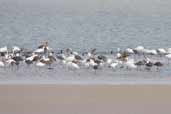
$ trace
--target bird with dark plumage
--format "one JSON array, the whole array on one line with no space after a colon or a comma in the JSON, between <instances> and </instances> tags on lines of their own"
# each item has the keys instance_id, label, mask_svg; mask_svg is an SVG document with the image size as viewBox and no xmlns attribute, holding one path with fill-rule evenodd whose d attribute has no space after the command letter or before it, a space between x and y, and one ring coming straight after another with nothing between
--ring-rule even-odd
<instances>
[{"instance_id":1,"label":"bird with dark plumage","mask_svg":"<svg viewBox=\"0 0 171 114\"><path fill-rule=\"evenodd\" d=\"M149 62L145 64L146 68L144 69L148 70L152 70L150 69L153 67L153 63L151 62Z\"/></svg>"},{"instance_id":2,"label":"bird with dark plumage","mask_svg":"<svg viewBox=\"0 0 171 114\"><path fill-rule=\"evenodd\" d=\"M139 66L140 70L142 69L140 68L146 64L145 60L141 60L143 61L139 61L134 64L137 66L138 66L137 69L137 71Z\"/></svg>"},{"instance_id":3,"label":"bird with dark plumage","mask_svg":"<svg viewBox=\"0 0 171 114\"><path fill-rule=\"evenodd\" d=\"M94 65L93 68L95 72L96 75L98 73L96 71L99 69L99 65Z\"/></svg>"},{"instance_id":4,"label":"bird with dark plumage","mask_svg":"<svg viewBox=\"0 0 171 114\"><path fill-rule=\"evenodd\" d=\"M158 71L160 66L161 68L164 64L160 62L155 62L154 65L155 66L157 67L157 71Z\"/></svg>"},{"instance_id":5,"label":"bird with dark plumage","mask_svg":"<svg viewBox=\"0 0 171 114\"><path fill-rule=\"evenodd\" d=\"M104 63L105 62L107 61L107 57L103 55L100 55L97 57L100 61L101 59Z\"/></svg>"},{"instance_id":6,"label":"bird with dark plumage","mask_svg":"<svg viewBox=\"0 0 171 114\"><path fill-rule=\"evenodd\" d=\"M15 56L11 58L16 62L14 63L18 66L16 67L19 67L21 61L22 62L24 60L20 54L18 53L17 52L16 56Z\"/></svg>"}]
</instances>

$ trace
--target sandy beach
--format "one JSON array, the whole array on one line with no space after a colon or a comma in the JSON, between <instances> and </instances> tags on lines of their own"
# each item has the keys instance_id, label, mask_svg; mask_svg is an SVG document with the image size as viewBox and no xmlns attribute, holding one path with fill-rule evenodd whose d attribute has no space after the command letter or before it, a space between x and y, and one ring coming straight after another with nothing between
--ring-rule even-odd
<instances>
[{"instance_id":1,"label":"sandy beach","mask_svg":"<svg viewBox=\"0 0 171 114\"><path fill-rule=\"evenodd\" d=\"M108 85L52 85L30 85L24 84L26 85L3 84L5 85L0 85L0 113L3 114L107 114L163 114L170 114L171 112L170 105L171 107L171 86L167 85Z\"/></svg>"}]
</instances>

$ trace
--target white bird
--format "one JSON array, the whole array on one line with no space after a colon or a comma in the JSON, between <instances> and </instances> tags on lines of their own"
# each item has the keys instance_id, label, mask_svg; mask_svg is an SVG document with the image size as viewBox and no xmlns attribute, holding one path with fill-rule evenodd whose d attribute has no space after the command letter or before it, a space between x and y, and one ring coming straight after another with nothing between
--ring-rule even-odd
<instances>
[{"instance_id":1,"label":"white bird","mask_svg":"<svg viewBox=\"0 0 171 114\"><path fill-rule=\"evenodd\" d=\"M121 57L121 49L119 48L117 48L117 55L116 53L117 58Z\"/></svg>"},{"instance_id":2,"label":"white bird","mask_svg":"<svg viewBox=\"0 0 171 114\"><path fill-rule=\"evenodd\" d=\"M48 47L43 47L46 48L48 52L53 52L53 49L47 46Z\"/></svg>"},{"instance_id":3,"label":"white bird","mask_svg":"<svg viewBox=\"0 0 171 114\"><path fill-rule=\"evenodd\" d=\"M138 46L134 49L139 50L143 50L145 48L142 46Z\"/></svg>"},{"instance_id":4,"label":"white bird","mask_svg":"<svg viewBox=\"0 0 171 114\"><path fill-rule=\"evenodd\" d=\"M13 54L7 54L9 53L5 54L5 59L7 60L12 57L13 57Z\"/></svg>"},{"instance_id":5,"label":"white bird","mask_svg":"<svg viewBox=\"0 0 171 114\"><path fill-rule=\"evenodd\" d=\"M145 49L143 50L144 54L157 55L158 54L156 50Z\"/></svg>"},{"instance_id":6,"label":"white bird","mask_svg":"<svg viewBox=\"0 0 171 114\"><path fill-rule=\"evenodd\" d=\"M117 52L120 53L121 51L121 49L119 48L117 48Z\"/></svg>"},{"instance_id":7,"label":"white bird","mask_svg":"<svg viewBox=\"0 0 171 114\"><path fill-rule=\"evenodd\" d=\"M169 55L166 55L166 57L168 60L168 65L171 58L171 54L167 54Z\"/></svg>"},{"instance_id":8,"label":"white bird","mask_svg":"<svg viewBox=\"0 0 171 114\"><path fill-rule=\"evenodd\" d=\"M157 55L158 54L156 50L150 50L150 54L155 55Z\"/></svg>"},{"instance_id":9,"label":"white bird","mask_svg":"<svg viewBox=\"0 0 171 114\"><path fill-rule=\"evenodd\" d=\"M39 61L36 63L37 68L38 67L42 67L46 66L46 64Z\"/></svg>"},{"instance_id":10,"label":"white bird","mask_svg":"<svg viewBox=\"0 0 171 114\"><path fill-rule=\"evenodd\" d=\"M38 55L33 53L32 56L26 58L26 61L33 61L35 57L38 57Z\"/></svg>"},{"instance_id":11,"label":"white bird","mask_svg":"<svg viewBox=\"0 0 171 114\"><path fill-rule=\"evenodd\" d=\"M134 53L133 49L129 48L128 49L127 47L126 52L130 54L134 54Z\"/></svg>"},{"instance_id":12,"label":"white bird","mask_svg":"<svg viewBox=\"0 0 171 114\"><path fill-rule=\"evenodd\" d=\"M168 54L171 54L171 48L168 48L167 51Z\"/></svg>"},{"instance_id":13,"label":"white bird","mask_svg":"<svg viewBox=\"0 0 171 114\"><path fill-rule=\"evenodd\" d=\"M80 61L81 65L82 65L86 68L89 68L90 66L89 62L87 62L87 59L82 59L84 60Z\"/></svg>"},{"instance_id":14,"label":"white bird","mask_svg":"<svg viewBox=\"0 0 171 114\"><path fill-rule=\"evenodd\" d=\"M106 65L102 62L98 64L100 68L101 67L104 67Z\"/></svg>"},{"instance_id":15,"label":"white bird","mask_svg":"<svg viewBox=\"0 0 171 114\"><path fill-rule=\"evenodd\" d=\"M112 59L108 58L106 62L107 64L111 64L112 63Z\"/></svg>"},{"instance_id":16,"label":"white bird","mask_svg":"<svg viewBox=\"0 0 171 114\"><path fill-rule=\"evenodd\" d=\"M166 55L166 58L171 59L171 54L167 54L169 55Z\"/></svg>"},{"instance_id":17,"label":"white bird","mask_svg":"<svg viewBox=\"0 0 171 114\"><path fill-rule=\"evenodd\" d=\"M134 59L131 59L129 60L125 63L126 67L132 69L136 69L137 67L135 64Z\"/></svg>"},{"instance_id":18,"label":"white bird","mask_svg":"<svg viewBox=\"0 0 171 114\"><path fill-rule=\"evenodd\" d=\"M7 46L0 48L0 53L7 53L8 51L8 50Z\"/></svg>"},{"instance_id":19,"label":"white bird","mask_svg":"<svg viewBox=\"0 0 171 114\"><path fill-rule=\"evenodd\" d=\"M18 53L17 52L16 57L19 57L21 55Z\"/></svg>"},{"instance_id":20,"label":"white bird","mask_svg":"<svg viewBox=\"0 0 171 114\"><path fill-rule=\"evenodd\" d=\"M114 62L119 64L120 65L124 64L123 63L123 61L119 60L114 60Z\"/></svg>"},{"instance_id":21,"label":"white bird","mask_svg":"<svg viewBox=\"0 0 171 114\"><path fill-rule=\"evenodd\" d=\"M12 49L13 53L18 52L22 51L21 50L18 46L13 46Z\"/></svg>"},{"instance_id":22,"label":"white bird","mask_svg":"<svg viewBox=\"0 0 171 114\"><path fill-rule=\"evenodd\" d=\"M80 67L75 63L71 62L67 62L67 67L71 68L72 69L80 69Z\"/></svg>"},{"instance_id":23,"label":"white bird","mask_svg":"<svg viewBox=\"0 0 171 114\"><path fill-rule=\"evenodd\" d=\"M150 50L148 49L143 49L143 53L146 54L150 54Z\"/></svg>"},{"instance_id":24,"label":"white bird","mask_svg":"<svg viewBox=\"0 0 171 114\"><path fill-rule=\"evenodd\" d=\"M79 55L79 53L74 51L74 52L71 53L74 55Z\"/></svg>"},{"instance_id":25,"label":"white bird","mask_svg":"<svg viewBox=\"0 0 171 114\"><path fill-rule=\"evenodd\" d=\"M138 46L133 50L135 50L139 53L143 53L143 52L145 48L142 46Z\"/></svg>"},{"instance_id":26,"label":"white bird","mask_svg":"<svg viewBox=\"0 0 171 114\"><path fill-rule=\"evenodd\" d=\"M66 63L66 60L62 60L62 64L65 65L66 65L67 61Z\"/></svg>"},{"instance_id":27,"label":"white bird","mask_svg":"<svg viewBox=\"0 0 171 114\"><path fill-rule=\"evenodd\" d=\"M0 61L0 67L5 67L5 66L4 62Z\"/></svg>"},{"instance_id":28,"label":"white bird","mask_svg":"<svg viewBox=\"0 0 171 114\"><path fill-rule=\"evenodd\" d=\"M157 49L157 52L161 55L163 55L167 53L165 49L161 48Z\"/></svg>"},{"instance_id":29,"label":"white bird","mask_svg":"<svg viewBox=\"0 0 171 114\"><path fill-rule=\"evenodd\" d=\"M84 64L87 63L87 59L84 59L80 61L83 65Z\"/></svg>"},{"instance_id":30,"label":"white bird","mask_svg":"<svg viewBox=\"0 0 171 114\"><path fill-rule=\"evenodd\" d=\"M94 60L90 59L89 64L90 66L94 66L98 65L97 62L96 64Z\"/></svg>"},{"instance_id":31,"label":"white bird","mask_svg":"<svg viewBox=\"0 0 171 114\"><path fill-rule=\"evenodd\" d=\"M39 54L45 53L44 52L44 48L40 48L38 49L37 49L33 52Z\"/></svg>"},{"instance_id":32,"label":"white bird","mask_svg":"<svg viewBox=\"0 0 171 114\"><path fill-rule=\"evenodd\" d=\"M63 54L61 54L61 57L64 59L66 59L66 56Z\"/></svg>"},{"instance_id":33,"label":"white bird","mask_svg":"<svg viewBox=\"0 0 171 114\"><path fill-rule=\"evenodd\" d=\"M65 58L65 59L67 62L71 62L75 60L75 55L72 55L71 53L71 55Z\"/></svg>"},{"instance_id":34,"label":"white bird","mask_svg":"<svg viewBox=\"0 0 171 114\"><path fill-rule=\"evenodd\" d=\"M92 57L92 55L89 51L87 55L88 57Z\"/></svg>"},{"instance_id":35,"label":"white bird","mask_svg":"<svg viewBox=\"0 0 171 114\"><path fill-rule=\"evenodd\" d=\"M43 56L41 60L42 60L46 62L51 60L47 57Z\"/></svg>"},{"instance_id":36,"label":"white bird","mask_svg":"<svg viewBox=\"0 0 171 114\"><path fill-rule=\"evenodd\" d=\"M90 66L90 64L86 62L85 64L84 62L84 67L87 68L91 67Z\"/></svg>"},{"instance_id":37,"label":"white bird","mask_svg":"<svg viewBox=\"0 0 171 114\"><path fill-rule=\"evenodd\" d=\"M148 63L152 62L151 59L146 57L145 59L146 63Z\"/></svg>"},{"instance_id":38,"label":"white bird","mask_svg":"<svg viewBox=\"0 0 171 114\"><path fill-rule=\"evenodd\" d=\"M17 62L11 58L10 58L5 62L9 65L13 65L12 66Z\"/></svg>"},{"instance_id":39,"label":"white bird","mask_svg":"<svg viewBox=\"0 0 171 114\"><path fill-rule=\"evenodd\" d=\"M120 64L116 62L115 62L111 64L110 65L109 67L113 69L114 69Z\"/></svg>"},{"instance_id":40,"label":"white bird","mask_svg":"<svg viewBox=\"0 0 171 114\"><path fill-rule=\"evenodd\" d=\"M118 58L120 58L122 56L121 53L117 53L116 56Z\"/></svg>"}]
</instances>

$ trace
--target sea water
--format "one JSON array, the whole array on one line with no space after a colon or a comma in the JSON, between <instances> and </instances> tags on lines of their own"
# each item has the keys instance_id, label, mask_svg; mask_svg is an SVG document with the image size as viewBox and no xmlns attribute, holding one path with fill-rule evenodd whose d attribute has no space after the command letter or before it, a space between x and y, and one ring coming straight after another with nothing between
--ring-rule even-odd
<instances>
[{"instance_id":1,"label":"sea water","mask_svg":"<svg viewBox=\"0 0 171 114\"><path fill-rule=\"evenodd\" d=\"M161 48L159 47L167 48L171 47L171 16L140 16L132 15L134 16L124 15L115 15L112 13L105 11L97 11L93 13L88 13L84 14L80 13L67 12L67 13L56 10L49 10L42 8L37 7L35 8L29 7L25 7L20 4L7 2L0 2L0 46L6 46L11 47L15 45L25 48L34 49L43 41L49 41L49 46L56 50L70 48L77 51L81 52L87 50L95 48L100 52L117 51L117 47L118 48L124 49L129 47L133 48L139 45L143 45L147 48L154 49ZM102 70L94 74L94 71L82 69L78 71L69 71L57 64L53 70L49 70L46 68L41 69L34 67L20 66L20 69L8 69L0 68L0 78L1 82L6 81L14 80L21 81L27 80L36 81L47 80L58 82L75 82L112 83L119 83L123 81L129 83L139 83L139 81L148 82L171 82L171 67L168 66L166 69L159 72L154 71L150 72L145 71L143 72L119 70L118 71L106 70Z\"/></svg>"}]
</instances>

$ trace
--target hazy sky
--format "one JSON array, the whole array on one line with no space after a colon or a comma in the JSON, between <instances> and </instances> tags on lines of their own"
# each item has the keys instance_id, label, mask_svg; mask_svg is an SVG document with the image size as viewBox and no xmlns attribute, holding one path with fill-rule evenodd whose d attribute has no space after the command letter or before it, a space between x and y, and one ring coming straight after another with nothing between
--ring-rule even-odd
<instances>
[{"instance_id":1,"label":"hazy sky","mask_svg":"<svg viewBox=\"0 0 171 114\"><path fill-rule=\"evenodd\" d=\"M121 13L126 14L131 14L150 15L170 15L171 13L171 0L0 0L1 1L0 3L4 3L2 2L4 1L12 5L18 5L18 7L30 7L41 8L54 9L58 9L61 11L82 13L85 12L87 13L97 11L107 11L113 13L117 13L117 14Z\"/></svg>"}]
</instances>

